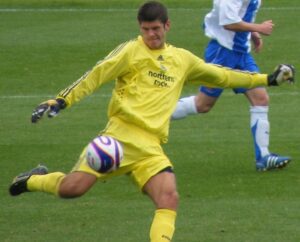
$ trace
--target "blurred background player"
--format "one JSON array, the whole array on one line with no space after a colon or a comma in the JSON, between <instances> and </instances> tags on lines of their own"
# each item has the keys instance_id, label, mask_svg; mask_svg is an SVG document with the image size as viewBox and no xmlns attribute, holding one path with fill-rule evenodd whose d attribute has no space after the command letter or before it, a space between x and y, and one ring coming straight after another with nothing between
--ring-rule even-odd
<instances>
[{"instance_id":1,"label":"blurred background player","mask_svg":"<svg viewBox=\"0 0 300 242\"><path fill-rule=\"evenodd\" d=\"M212 63L217 64L235 69L245 70L253 72L259 72L259 69L254 59L250 53L252 40L254 52L259 53L263 46L263 41L260 34L267 36L271 34L274 26L272 20L268 20L261 23L255 23L255 16L261 4L261 0L213 0L213 9L204 17L204 27L205 35L211 39L205 51L205 61ZM269 148L269 140L270 126L268 118L269 102L269 97L265 87L257 87L252 89L246 89L242 88L234 89L234 93L243 93L250 103L250 124L254 143L256 166L256 170L263 171L276 168L282 168L281 164L286 164L291 161L291 157L282 156L270 153ZM211 110L222 93L224 89L202 86L197 96L192 96L179 99L176 109L172 116L172 119L181 119L191 114L206 113Z\"/></svg>"}]
</instances>

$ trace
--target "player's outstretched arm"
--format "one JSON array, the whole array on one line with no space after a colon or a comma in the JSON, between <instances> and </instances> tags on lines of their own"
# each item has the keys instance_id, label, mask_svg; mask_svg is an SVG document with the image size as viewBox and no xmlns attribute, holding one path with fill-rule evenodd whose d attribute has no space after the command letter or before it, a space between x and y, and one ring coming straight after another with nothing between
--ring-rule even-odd
<instances>
[{"instance_id":1,"label":"player's outstretched arm","mask_svg":"<svg viewBox=\"0 0 300 242\"><path fill-rule=\"evenodd\" d=\"M294 83L295 81L295 70L294 66L287 64L281 64L277 66L272 74L268 75L268 85L271 86L276 86L281 85L281 84L286 82L290 83Z\"/></svg>"},{"instance_id":2,"label":"player's outstretched arm","mask_svg":"<svg viewBox=\"0 0 300 242\"><path fill-rule=\"evenodd\" d=\"M51 99L41 103L34 109L32 113L31 120L32 123L36 123L43 117L44 113L47 113L49 118L55 117L59 112L60 110L65 108L66 107L66 103L64 99L60 98L56 98L58 99Z\"/></svg>"}]
</instances>

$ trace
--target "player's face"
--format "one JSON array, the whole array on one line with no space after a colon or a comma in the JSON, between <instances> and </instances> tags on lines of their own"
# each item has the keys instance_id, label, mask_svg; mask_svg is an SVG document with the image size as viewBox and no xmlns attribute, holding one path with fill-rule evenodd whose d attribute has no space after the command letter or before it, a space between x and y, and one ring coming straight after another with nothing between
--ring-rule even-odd
<instances>
[{"instance_id":1,"label":"player's face","mask_svg":"<svg viewBox=\"0 0 300 242\"><path fill-rule=\"evenodd\" d=\"M168 21L164 24L158 20L151 22L141 22L140 25L140 29L143 39L144 43L151 49L160 49L164 47L166 36L166 32L169 30L170 26L170 22Z\"/></svg>"}]
</instances>

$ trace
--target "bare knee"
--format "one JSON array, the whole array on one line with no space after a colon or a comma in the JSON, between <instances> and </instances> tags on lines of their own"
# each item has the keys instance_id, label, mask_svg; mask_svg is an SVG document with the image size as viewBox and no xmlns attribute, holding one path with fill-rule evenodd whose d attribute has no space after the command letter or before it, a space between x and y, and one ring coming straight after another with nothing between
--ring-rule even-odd
<instances>
[{"instance_id":1,"label":"bare knee","mask_svg":"<svg viewBox=\"0 0 300 242\"><path fill-rule=\"evenodd\" d=\"M217 99L216 97L212 97L208 96L205 94L200 92L196 97L195 99L196 107L198 113L206 113L210 111L216 103Z\"/></svg>"},{"instance_id":2,"label":"bare knee","mask_svg":"<svg viewBox=\"0 0 300 242\"><path fill-rule=\"evenodd\" d=\"M249 100L252 106L268 106L269 104L269 96L265 88L256 88L254 89L250 89L250 90L246 92L246 96Z\"/></svg>"},{"instance_id":3,"label":"bare knee","mask_svg":"<svg viewBox=\"0 0 300 242\"><path fill-rule=\"evenodd\" d=\"M251 99L250 101L253 107L254 106L268 106L269 104L269 96L267 95L259 95L261 96L256 96L256 97Z\"/></svg>"},{"instance_id":4,"label":"bare knee","mask_svg":"<svg viewBox=\"0 0 300 242\"><path fill-rule=\"evenodd\" d=\"M96 181L98 179L93 175L81 172L75 172L67 175L62 181L59 186L58 193L61 198L74 198L79 197L85 194L92 186Z\"/></svg>"},{"instance_id":5,"label":"bare knee","mask_svg":"<svg viewBox=\"0 0 300 242\"><path fill-rule=\"evenodd\" d=\"M174 210L176 210L178 206L179 202L179 195L177 191L175 190L173 191L169 191L162 193L160 197L159 198L156 202L157 202L156 207L159 208L166 208Z\"/></svg>"},{"instance_id":6,"label":"bare knee","mask_svg":"<svg viewBox=\"0 0 300 242\"><path fill-rule=\"evenodd\" d=\"M147 193L154 203L156 207L156 208L160 209L164 208L167 209L176 210L179 202L179 196L176 187L176 179L174 173L164 172L163 172L154 176L145 184L144 188L144 192Z\"/></svg>"},{"instance_id":7,"label":"bare knee","mask_svg":"<svg viewBox=\"0 0 300 242\"><path fill-rule=\"evenodd\" d=\"M260 96L257 98L256 99L254 102L254 106L268 106L269 104L269 96L267 95L262 95L264 96Z\"/></svg>"},{"instance_id":8,"label":"bare knee","mask_svg":"<svg viewBox=\"0 0 300 242\"><path fill-rule=\"evenodd\" d=\"M212 109L213 105L208 104L196 103L196 108L198 113L207 113Z\"/></svg>"}]
</instances>

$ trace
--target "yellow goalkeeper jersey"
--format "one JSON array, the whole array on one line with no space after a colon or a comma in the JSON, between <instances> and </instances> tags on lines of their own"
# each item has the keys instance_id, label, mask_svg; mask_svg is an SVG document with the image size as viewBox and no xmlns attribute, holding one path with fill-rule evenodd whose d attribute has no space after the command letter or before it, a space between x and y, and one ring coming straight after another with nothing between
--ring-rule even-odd
<instances>
[{"instance_id":1,"label":"yellow goalkeeper jersey","mask_svg":"<svg viewBox=\"0 0 300 242\"><path fill-rule=\"evenodd\" d=\"M114 87L108 111L109 118L121 119L123 121L137 126L157 136L163 143L167 142L170 118L175 108L185 82L192 81L196 83L211 87L218 87L227 88L242 87L249 88L267 85L267 76L263 74L246 73L234 71L214 65L206 63L201 59L184 49L165 44L164 48L157 50L148 49L143 40L139 35L136 39L123 43L116 48L103 59L97 63L93 69L71 85L59 93L58 98L64 98L68 107L80 100L85 96L90 94L104 83L115 80L115 87Z\"/></svg>"}]
</instances>

